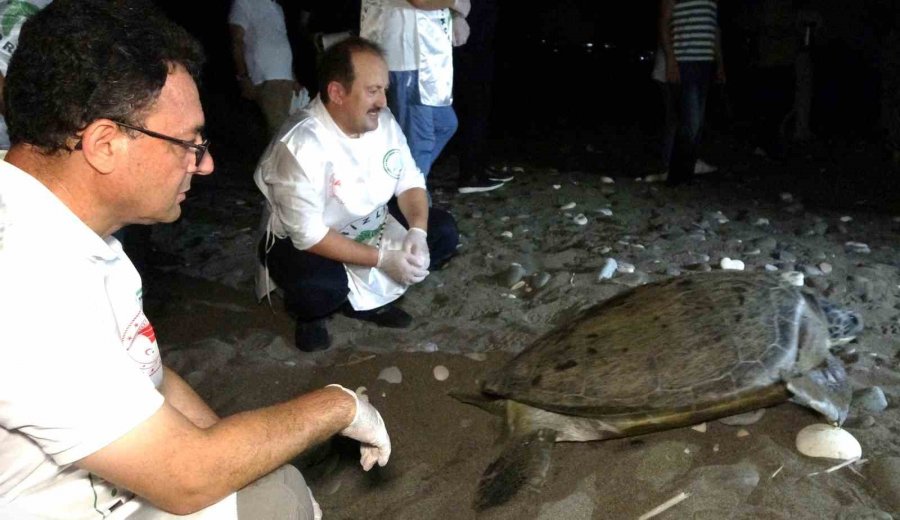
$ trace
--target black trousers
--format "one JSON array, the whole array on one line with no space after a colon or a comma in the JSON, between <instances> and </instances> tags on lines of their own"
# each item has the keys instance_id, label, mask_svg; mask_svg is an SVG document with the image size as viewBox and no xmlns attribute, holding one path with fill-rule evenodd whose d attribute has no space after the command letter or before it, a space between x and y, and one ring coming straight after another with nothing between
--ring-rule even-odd
<instances>
[{"instance_id":1,"label":"black trousers","mask_svg":"<svg viewBox=\"0 0 900 520\"><path fill-rule=\"evenodd\" d=\"M305 322L326 317L336 312L346 303L349 292L347 275L343 263L295 248L289 238L275 240L273 246L266 253L266 238L264 235L258 246L259 259L268 267L270 277L283 290L286 310L297 321ZM436 270L443 266L456 252L458 241L458 232L455 219L446 211L432 207L429 212L427 241L431 259L430 270ZM395 205L389 204L390 213L406 228L408 223Z\"/></svg>"}]
</instances>

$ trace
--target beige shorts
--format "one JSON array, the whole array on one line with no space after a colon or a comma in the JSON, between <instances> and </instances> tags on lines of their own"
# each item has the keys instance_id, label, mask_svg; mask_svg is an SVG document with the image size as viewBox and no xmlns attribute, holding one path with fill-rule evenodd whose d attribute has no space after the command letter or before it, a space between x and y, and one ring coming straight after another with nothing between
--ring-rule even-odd
<instances>
[{"instance_id":1,"label":"beige shorts","mask_svg":"<svg viewBox=\"0 0 900 520\"><path fill-rule=\"evenodd\" d=\"M237 511L239 520L315 520L315 512L314 501L302 475L294 466L284 465L237 492Z\"/></svg>"}]
</instances>

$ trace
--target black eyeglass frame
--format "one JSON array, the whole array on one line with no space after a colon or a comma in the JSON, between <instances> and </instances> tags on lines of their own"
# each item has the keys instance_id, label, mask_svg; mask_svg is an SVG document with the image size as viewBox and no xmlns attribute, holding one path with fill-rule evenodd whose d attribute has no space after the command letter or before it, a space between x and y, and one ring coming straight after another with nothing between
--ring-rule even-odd
<instances>
[{"instance_id":1,"label":"black eyeglass frame","mask_svg":"<svg viewBox=\"0 0 900 520\"><path fill-rule=\"evenodd\" d=\"M208 150L210 143L209 138L205 139L199 144L184 140L179 139L149 130L145 128L125 123L119 121L111 120L118 125L144 134L148 136L167 141L184 147L189 149L193 149L196 157L196 162L195 166L199 168L202 161Z\"/></svg>"}]
</instances>

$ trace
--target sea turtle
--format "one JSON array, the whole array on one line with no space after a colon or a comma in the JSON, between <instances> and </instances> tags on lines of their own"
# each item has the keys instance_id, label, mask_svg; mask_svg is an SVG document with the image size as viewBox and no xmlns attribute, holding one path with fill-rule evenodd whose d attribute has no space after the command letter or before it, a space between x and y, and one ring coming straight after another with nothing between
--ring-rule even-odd
<instances>
[{"instance_id":1,"label":"sea turtle","mask_svg":"<svg viewBox=\"0 0 900 520\"><path fill-rule=\"evenodd\" d=\"M487 468L480 482L475 504L478 510L505 502L525 484L539 485L548 468L550 449L554 442L599 440L640 434L698 423L773 405L789 399L820 412L829 422L841 424L846 418L852 393L842 363L830 353L829 345L850 340L863 329L859 314L841 309L806 288L794 286L773 274L724 271L671 278L631 289L590 308L572 320L542 336L485 381L480 395L453 394L460 400L505 413L511 437L499 458Z\"/></svg>"}]
</instances>

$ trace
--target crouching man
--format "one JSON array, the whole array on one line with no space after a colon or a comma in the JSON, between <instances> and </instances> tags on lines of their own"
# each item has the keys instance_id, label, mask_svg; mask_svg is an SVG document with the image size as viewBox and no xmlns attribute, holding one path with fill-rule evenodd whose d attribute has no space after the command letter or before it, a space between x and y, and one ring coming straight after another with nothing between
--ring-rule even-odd
<instances>
[{"instance_id":1,"label":"crouching man","mask_svg":"<svg viewBox=\"0 0 900 520\"><path fill-rule=\"evenodd\" d=\"M256 183L267 199L267 210L263 216L267 229L259 245L260 261L269 274L258 279L256 296L261 297L278 285L284 292L285 306L296 322L295 345L305 352L326 349L331 341L326 326L327 317L337 312L387 327L403 328L411 324L411 316L392 303L404 294L409 286L423 281L431 269L438 269L455 253L459 235L451 214L428 205L424 176L415 164L399 125L385 108L389 74L381 48L370 41L355 37L336 43L321 56L319 75L319 95L308 107L282 127L281 133L265 151L255 174Z\"/></svg>"}]
</instances>

